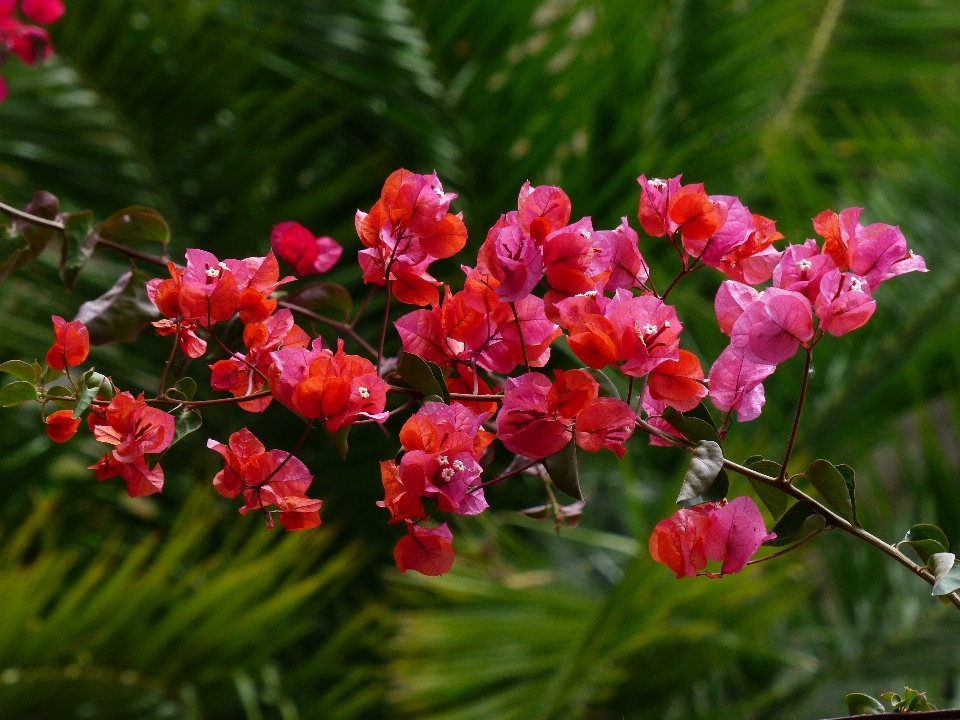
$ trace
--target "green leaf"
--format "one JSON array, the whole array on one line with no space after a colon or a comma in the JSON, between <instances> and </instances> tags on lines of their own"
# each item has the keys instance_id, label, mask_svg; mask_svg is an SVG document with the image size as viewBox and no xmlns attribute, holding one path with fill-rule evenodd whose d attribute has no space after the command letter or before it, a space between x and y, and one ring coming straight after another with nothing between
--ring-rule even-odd
<instances>
[{"instance_id":1,"label":"green leaf","mask_svg":"<svg viewBox=\"0 0 960 720\"><path fill-rule=\"evenodd\" d=\"M48 366L44 370L41 377L41 384L45 385L58 379L64 376L65 372L60 371Z\"/></svg>"},{"instance_id":2,"label":"green leaf","mask_svg":"<svg viewBox=\"0 0 960 720\"><path fill-rule=\"evenodd\" d=\"M554 485L564 493L578 500L584 500L579 482L577 451L575 441L572 440L561 450L542 461Z\"/></svg>"},{"instance_id":3,"label":"green leaf","mask_svg":"<svg viewBox=\"0 0 960 720\"><path fill-rule=\"evenodd\" d=\"M931 555L926 562L926 565L935 576L935 583L930 594L934 596L946 595L960 588L960 569L956 566L954 553L941 552Z\"/></svg>"},{"instance_id":4,"label":"green leaf","mask_svg":"<svg viewBox=\"0 0 960 720\"><path fill-rule=\"evenodd\" d=\"M804 474L826 502L827 506L848 522L854 523L853 509L850 492L843 474L831 463L822 459L818 459L811 464Z\"/></svg>"},{"instance_id":5,"label":"green leaf","mask_svg":"<svg viewBox=\"0 0 960 720\"><path fill-rule=\"evenodd\" d=\"M434 363L430 363L415 355L403 352L395 372L401 376L405 381L424 396L435 395L443 398L445 403L449 403L449 393L440 370Z\"/></svg>"},{"instance_id":6,"label":"green leaf","mask_svg":"<svg viewBox=\"0 0 960 720\"><path fill-rule=\"evenodd\" d=\"M717 432L719 432L718 427L709 409L705 403L702 400L694 409L686 413L686 417L693 417L702 420L708 424Z\"/></svg>"},{"instance_id":7,"label":"green leaf","mask_svg":"<svg viewBox=\"0 0 960 720\"><path fill-rule=\"evenodd\" d=\"M75 400L71 399L73 394L69 388L62 386L53 386L44 391L45 397L55 403L60 409L72 409L75 404ZM71 398L69 401L62 398Z\"/></svg>"},{"instance_id":8,"label":"green leaf","mask_svg":"<svg viewBox=\"0 0 960 720\"><path fill-rule=\"evenodd\" d=\"M605 373L600 370L588 368L583 369L592 376L599 383L599 397L607 397L619 400L620 396L619 390L613 382Z\"/></svg>"},{"instance_id":9,"label":"green leaf","mask_svg":"<svg viewBox=\"0 0 960 720\"><path fill-rule=\"evenodd\" d=\"M74 419L81 417L82 413L88 409L92 403L100 387L100 381L94 385L90 382L95 372L93 367L81 375L77 382L77 399L73 414ZM101 378L105 377L96 373Z\"/></svg>"},{"instance_id":10,"label":"green leaf","mask_svg":"<svg viewBox=\"0 0 960 720\"><path fill-rule=\"evenodd\" d=\"M147 277L142 272L130 270L120 276L112 288L97 299L83 303L80 308L75 319L80 320L88 328L91 345L101 345L113 342L131 342L138 336L142 329L161 316L147 295L145 284Z\"/></svg>"},{"instance_id":11,"label":"green leaf","mask_svg":"<svg viewBox=\"0 0 960 720\"><path fill-rule=\"evenodd\" d=\"M826 524L824 518L815 512L811 506L804 501L798 501L786 512L773 528L771 532L776 533L777 537L764 543L764 545L775 547L789 545L804 539L810 535L824 528Z\"/></svg>"},{"instance_id":12,"label":"green leaf","mask_svg":"<svg viewBox=\"0 0 960 720\"><path fill-rule=\"evenodd\" d=\"M327 282L318 281L306 285L292 293L287 299L290 303L312 310L335 310L343 312L345 317L351 312L353 304L351 295L347 289L340 285Z\"/></svg>"},{"instance_id":13,"label":"green leaf","mask_svg":"<svg viewBox=\"0 0 960 720\"><path fill-rule=\"evenodd\" d=\"M899 694L892 692L886 692L881 694L881 698L889 704L895 707L901 704L903 700Z\"/></svg>"},{"instance_id":14,"label":"green leaf","mask_svg":"<svg viewBox=\"0 0 960 720\"><path fill-rule=\"evenodd\" d=\"M7 407L38 399L37 391L32 383L21 381L14 381L0 389L0 407Z\"/></svg>"},{"instance_id":15,"label":"green leaf","mask_svg":"<svg viewBox=\"0 0 960 720\"><path fill-rule=\"evenodd\" d=\"M194 397L198 387L196 381L190 377L184 377L175 383L174 388L179 393L188 401L192 400Z\"/></svg>"},{"instance_id":16,"label":"green leaf","mask_svg":"<svg viewBox=\"0 0 960 720\"><path fill-rule=\"evenodd\" d=\"M936 553L948 552L949 548L948 538L940 528L931 524L918 524L909 529L900 544L909 544L916 551L922 562L926 563L930 556Z\"/></svg>"},{"instance_id":17,"label":"green leaf","mask_svg":"<svg viewBox=\"0 0 960 720\"><path fill-rule=\"evenodd\" d=\"M63 232L64 240L62 247L60 269L60 279L71 292L75 286L76 279L92 253L97 238L92 234L94 220L92 211L88 210L65 215L63 219L65 227Z\"/></svg>"},{"instance_id":18,"label":"green leaf","mask_svg":"<svg viewBox=\"0 0 960 720\"><path fill-rule=\"evenodd\" d=\"M202 425L202 416L198 411L194 410L182 411L177 415L175 423L175 434L170 446L175 444L188 435L199 429Z\"/></svg>"},{"instance_id":19,"label":"green leaf","mask_svg":"<svg viewBox=\"0 0 960 720\"><path fill-rule=\"evenodd\" d=\"M729 487L730 483L728 473L722 468L713 482L700 496L692 499L679 502L680 506L686 508L706 502L716 502L726 497L729 491Z\"/></svg>"},{"instance_id":20,"label":"green leaf","mask_svg":"<svg viewBox=\"0 0 960 720\"><path fill-rule=\"evenodd\" d=\"M333 439L337 449L338 453L343 460L346 460L349 448L348 443L348 436L352 426L347 425L330 434Z\"/></svg>"},{"instance_id":21,"label":"green leaf","mask_svg":"<svg viewBox=\"0 0 960 720\"><path fill-rule=\"evenodd\" d=\"M40 255L57 231L53 228L25 221L17 220L13 227L0 226L0 281ZM55 196L44 191L38 191L25 209L30 214L50 220L55 219L59 212L59 202Z\"/></svg>"},{"instance_id":22,"label":"green leaf","mask_svg":"<svg viewBox=\"0 0 960 720\"><path fill-rule=\"evenodd\" d=\"M11 360L0 364L0 371L11 375L23 381L35 384L40 380L41 374L38 370L39 366L32 365L20 360Z\"/></svg>"},{"instance_id":23,"label":"green leaf","mask_svg":"<svg viewBox=\"0 0 960 720\"><path fill-rule=\"evenodd\" d=\"M165 246L169 242L170 236L169 226L163 216L152 208L140 206L131 206L115 213L98 225L94 233L97 238L124 245L152 242Z\"/></svg>"},{"instance_id":24,"label":"green leaf","mask_svg":"<svg viewBox=\"0 0 960 720\"><path fill-rule=\"evenodd\" d=\"M862 527L859 522L857 515L855 488L855 472L852 467L846 464L839 464L835 466L842 475L847 486L850 499L854 525L858 527Z\"/></svg>"},{"instance_id":25,"label":"green leaf","mask_svg":"<svg viewBox=\"0 0 960 720\"><path fill-rule=\"evenodd\" d=\"M686 437L694 441L711 441L719 446L721 441L716 429L706 422L698 418L685 416L671 407L667 407L661 416Z\"/></svg>"},{"instance_id":26,"label":"green leaf","mask_svg":"<svg viewBox=\"0 0 960 720\"><path fill-rule=\"evenodd\" d=\"M886 712L885 707L876 699L868 695L860 693L850 693L844 697L850 716L856 715L877 714Z\"/></svg>"},{"instance_id":27,"label":"green leaf","mask_svg":"<svg viewBox=\"0 0 960 720\"><path fill-rule=\"evenodd\" d=\"M779 520L785 513L789 504L790 496L783 491L766 483L748 477L751 485L758 496L771 513L775 521ZM773 461L764 459L760 456L753 456L745 461L746 466L763 474L773 477L778 477L781 470L780 464Z\"/></svg>"},{"instance_id":28,"label":"green leaf","mask_svg":"<svg viewBox=\"0 0 960 720\"><path fill-rule=\"evenodd\" d=\"M703 495L712 485L723 468L723 454L719 444L711 440L700 440L692 453L692 457L676 502L682 504ZM702 421L696 421L706 425Z\"/></svg>"}]
</instances>

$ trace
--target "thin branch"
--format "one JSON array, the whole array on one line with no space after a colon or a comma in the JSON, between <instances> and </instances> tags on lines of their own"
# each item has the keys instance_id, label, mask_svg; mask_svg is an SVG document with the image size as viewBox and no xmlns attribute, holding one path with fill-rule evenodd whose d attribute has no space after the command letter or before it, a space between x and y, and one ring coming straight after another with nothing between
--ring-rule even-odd
<instances>
[{"instance_id":1,"label":"thin branch","mask_svg":"<svg viewBox=\"0 0 960 720\"><path fill-rule=\"evenodd\" d=\"M742 476L777 488L798 500L804 501L817 513L824 517L828 524L856 537L875 547L895 560L932 586L936 584L936 578L930 570L918 564L905 555L900 550L878 538L862 528L854 525L796 487L780 480L724 458L723 467ZM637 419L636 426L648 434L654 435L673 446L691 452L696 444L690 441L660 430L641 419ZM960 597L954 592L944 596L960 610Z\"/></svg>"},{"instance_id":2,"label":"thin branch","mask_svg":"<svg viewBox=\"0 0 960 720\"><path fill-rule=\"evenodd\" d=\"M153 404L177 406L182 406L190 408L199 408L223 405L235 404L259 399L271 396L272 393L268 390L264 390L244 396L219 398L210 400L192 401L185 401L162 397L150 399L146 401L149 404Z\"/></svg>"},{"instance_id":3,"label":"thin branch","mask_svg":"<svg viewBox=\"0 0 960 720\"><path fill-rule=\"evenodd\" d=\"M352 326L323 316L295 304L285 301L279 301L278 305L326 326L336 330L340 333L349 337L360 346L361 349L372 358L376 357L377 353L375 349L360 336Z\"/></svg>"},{"instance_id":4,"label":"thin branch","mask_svg":"<svg viewBox=\"0 0 960 720\"><path fill-rule=\"evenodd\" d=\"M542 459L537 459L530 462L512 471L506 473L494 479L482 483L474 489L474 491L479 488L484 488L500 482L513 476L517 475L534 466L542 462Z\"/></svg>"},{"instance_id":5,"label":"thin branch","mask_svg":"<svg viewBox=\"0 0 960 720\"><path fill-rule=\"evenodd\" d=\"M806 348L806 357L799 400L797 409L789 441L781 467L779 479L782 480L786 477L787 469L787 465L790 459L796 440L800 421L808 386L810 371L812 360L812 349Z\"/></svg>"},{"instance_id":6,"label":"thin branch","mask_svg":"<svg viewBox=\"0 0 960 720\"><path fill-rule=\"evenodd\" d=\"M780 551L764 557L748 561L745 565L755 565L779 557L799 548L825 530L825 528L821 528L812 533L798 542Z\"/></svg>"},{"instance_id":7,"label":"thin branch","mask_svg":"<svg viewBox=\"0 0 960 720\"><path fill-rule=\"evenodd\" d=\"M39 217L17 209L4 203L0 203L0 211L10 217L15 218L62 231L65 230L65 226L62 222Z\"/></svg>"},{"instance_id":8,"label":"thin branch","mask_svg":"<svg viewBox=\"0 0 960 720\"><path fill-rule=\"evenodd\" d=\"M122 253L130 258L137 259L165 268L167 267L168 261L165 257L150 254L139 251L111 241L98 238L96 245L100 246Z\"/></svg>"},{"instance_id":9,"label":"thin branch","mask_svg":"<svg viewBox=\"0 0 960 720\"><path fill-rule=\"evenodd\" d=\"M479 394L450 393L450 400L481 402L503 402L503 395L487 394L489 395ZM423 398L423 393L411 388L407 388L391 385L387 385L387 392L412 397L419 398Z\"/></svg>"}]
</instances>

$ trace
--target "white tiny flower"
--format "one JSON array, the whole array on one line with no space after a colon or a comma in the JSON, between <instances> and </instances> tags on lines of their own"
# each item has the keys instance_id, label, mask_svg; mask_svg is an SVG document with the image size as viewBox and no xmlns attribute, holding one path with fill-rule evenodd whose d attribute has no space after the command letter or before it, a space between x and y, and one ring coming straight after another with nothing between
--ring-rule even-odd
<instances>
[{"instance_id":1,"label":"white tiny flower","mask_svg":"<svg viewBox=\"0 0 960 720\"><path fill-rule=\"evenodd\" d=\"M671 323L669 320L665 320L667 321L664 321L663 326L664 328L668 329L671 327Z\"/></svg>"},{"instance_id":2,"label":"white tiny flower","mask_svg":"<svg viewBox=\"0 0 960 720\"><path fill-rule=\"evenodd\" d=\"M358 393L362 399L367 399L370 397L370 393L367 387L360 386L358 389Z\"/></svg>"},{"instance_id":3,"label":"white tiny flower","mask_svg":"<svg viewBox=\"0 0 960 720\"><path fill-rule=\"evenodd\" d=\"M216 267L212 267L206 269L205 273L208 278L218 278L220 274L220 269Z\"/></svg>"},{"instance_id":4,"label":"white tiny flower","mask_svg":"<svg viewBox=\"0 0 960 720\"><path fill-rule=\"evenodd\" d=\"M448 457L444 455L440 455L437 459L438 464L442 467L448 465L449 463Z\"/></svg>"},{"instance_id":5,"label":"white tiny flower","mask_svg":"<svg viewBox=\"0 0 960 720\"><path fill-rule=\"evenodd\" d=\"M656 325L651 323L646 323L642 329L644 334L647 335L656 333L658 329Z\"/></svg>"},{"instance_id":6,"label":"white tiny flower","mask_svg":"<svg viewBox=\"0 0 960 720\"><path fill-rule=\"evenodd\" d=\"M598 295L598 291L596 290L591 290L583 293L583 295L587 297L594 298Z\"/></svg>"},{"instance_id":7,"label":"white tiny flower","mask_svg":"<svg viewBox=\"0 0 960 720\"><path fill-rule=\"evenodd\" d=\"M442 478L446 481L450 481L453 477L455 473L454 469L449 468L445 468L441 473Z\"/></svg>"},{"instance_id":8,"label":"white tiny flower","mask_svg":"<svg viewBox=\"0 0 960 720\"><path fill-rule=\"evenodd\" d=\"M585 228L581 228L578 232L581 236L585 238L589 238L591 235L590 231Z\"/></svg>"},{"instance_id":9,"label":"white tiny flower","mask_svg":"<svg viewBox=\"0 0 960 720\"><path fill-rule=\"evenodd\" d=\"M863 292L862 285L862 281L855 277L850 280L850 290L854 292Z\"/></svg>"},{"instance_id":10,"label":"white tiny flower","mask_svg":"<svg viewBox=\"0 0 960 720\"><path fill-rule=\"evenodd\" d=\"M659 190L659 191L663 191L667 186L667 181L659 178L649 179L649 184L653 186Z\"/></svg>"},{"instance_id":11,"label":"white tiny flower","mask_svg":"<svg viewBox=\"0 0 960 720\"><path fill-rule=\"evenodd\" d=\"M462 471L466 468L463 462L459 460L455 460L453 463L453 469L458 472Z\"/></svg>"},{"instance_id":12,"label":"white tiny flower","mask_svg":"<svg viewBox=\"0 0 960 720\"><path fill-rule=\"evenodd\" d=\"M440 200L444 200L444 192L441 186L435 186L434 190Z\"/></svg>"},{"instance_id":13,"label":"white tiny flower","mask_svg":"<svg viewBox=\"0 0 960 720\"><path fill-rule=\"evenodd\" d=\"M806 258L803 258L796 263L800 271L806 271L812 269L812 261Z\"/></svg>"}]
</instances>

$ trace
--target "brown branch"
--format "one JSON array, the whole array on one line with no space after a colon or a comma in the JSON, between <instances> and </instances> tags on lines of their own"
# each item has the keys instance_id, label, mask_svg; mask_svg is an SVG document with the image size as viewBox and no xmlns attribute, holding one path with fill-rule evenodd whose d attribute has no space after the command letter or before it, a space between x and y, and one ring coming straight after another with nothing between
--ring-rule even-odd
<instances>
[{"instance_id":1,"label":"brown branch","mask_svg":"<svg viewBox=\"0 0 960 720\"><path fill-rule=\"evenodd\" d=\"M887 543L861 528L856 526L838 515L807 494L790 484L724 458L723 467L747 478L753 479L776 488L799 500L806 502L814 511L824 517L828 524L856 537L875 547L895 560L932 586L936 583L935 575L928 569L914 562L897 548ZM688 452L692 451L696 444L690 441L662 431L639 418L635 424L642 430ZM956 607L960 609L960 598L955 591L944 596Z\"/></svg>"},{"instance_id":2,"label":"brown branch","mask_svg":"<svg viewBox=\"0 0 960 720\"><path fill-rule=\"evenodd\" d=\"M0 211L10 217L44 226L62 231L65 230L65 225L61 222L57 220L52 220L33 215L0 202Z\"/></svg>"},{"instance_id":3,"label":"brown branch","mask_svg":"<svg viewBox=\"0 0 960 720\"><path fill-rule=\"evenodd\" d=\"M237 397L228 397L209 400L193 401L184 401L163 397L154 398L146 401L149 404L155 404L177 406L182 406L190 408L199 408L223 405L233 404L260 399L271 395L270 390L265 390L259 392Z\"/></svg>"},{"instance_id":4,"label":"brown branch","mask_svg":"<svg viewBox=\"0 0 960 720\"><path fill-rule=\"evenodd\" d=\"M377 351L362 338L351 325L328 318L302 307L286 301L279 301L278 305L326 326L332 328L349 337L360 346L365 353L372 357L376 357Z\"/></svg>"},{"instance_id":5,"label":"brown branch","mask_svg":"<svg viewBox=\"0 0 960 720\"><path fill-rule=\"evenodd\" d=\"M494 395L454 393L450 393L450 399L453 400L473 402L503 402L503 395ZM420 398L424 397L423 393L411 388L407 388L391 385L387 385L387 392L411 397Z\"/></svg>"}]
</instances>

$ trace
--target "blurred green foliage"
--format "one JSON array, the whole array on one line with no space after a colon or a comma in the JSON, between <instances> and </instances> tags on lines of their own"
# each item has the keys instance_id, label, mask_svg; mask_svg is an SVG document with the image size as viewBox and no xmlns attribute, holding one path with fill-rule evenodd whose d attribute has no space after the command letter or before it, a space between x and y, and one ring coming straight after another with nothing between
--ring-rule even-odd
<instances>
[{"instance_id":1,"label":"blurred green foliage","mask_svg":"<svg viewBox=\"0 0 960 720\"><path fill-rule=\"evenodd\" d=\"M792 242L812 235L809 219L825 207L865 206L865 220L899 224L932 272L887 283L877 295L879 310L865 330L820 345L795 465L823 456L857 468L861 520L875 534L895 541L916 521L936 522L960 544L960 449L955 428L960 420L960 67L959 0L575 0L493 3L476 0L67 0L68 14L52 29L58 56L43 68L4 67L12 95L0 108L0 201L24 204L37 188L57 193L68 210L92 208L99 220L131 203L155 206L171 221L173 253L197 246L233 257L263 253L273 223L293 219L341 241L347 252L329 277L362 297L352 213L371 206L386 175L397 167L439 172L466 218L474 251L497 216L513 207L522 181L559 183L599 228L636 214L637 176L683 175L773 218ZM957 619L899 566L833 532L794 555L720 581L675 581L644 549L651 525L670 512L682 472L679 454L632 440L626 460L592 457L581 477L590 500L581 527L558 536L510 510L543 502L537 483L522 479L489 493L496 512L456 523L458 560L453 573L436 581L397 576L388 553L397 533L374 503L381 494L376 460L394 455L396 441L369 427L354 429L346 463L320 433L302 452L325 504L321 530L287 536L267 532L208 491L218 458L191 438L169 453L164 494L131 502L116 481L98 483L86 469L101 449L92 439L54 447L41 433L36 408L3 410L0 438L0 577L0 717L367 718L798 718L842 715L844 694L916 686L941 708L960 703ZM40 359L50 343L49 314L71 317L81 302L106 290L127 266L112 256L96 257L70 295L58 284L54 256L46 256L0 285L0 358ZM796 358L768 382L765 415L733 431L726 450L733 459L782 453L802 365ZM724 345L711 311L718 277L699 272L673 295L686 327L684 342L708 363ZM168 343L146 333L137 344L96 348L90 361L124 388L153 389ZM221 441L244 423L275 448L297 435L296 420L274 406L263 416L240 416L233 408L205 412L203 433ZM676 272L668 247L645 239L640 247L658 277ZM378 294L359 330L374 336L384 304ZM460 272L450 260L439 275L455 283ZM575 362L564 347L556 347L557 364ZM174 368L205 379L200 365ZM734 479L733 495L751 491Z\"/></svg>"}]
</instances>

